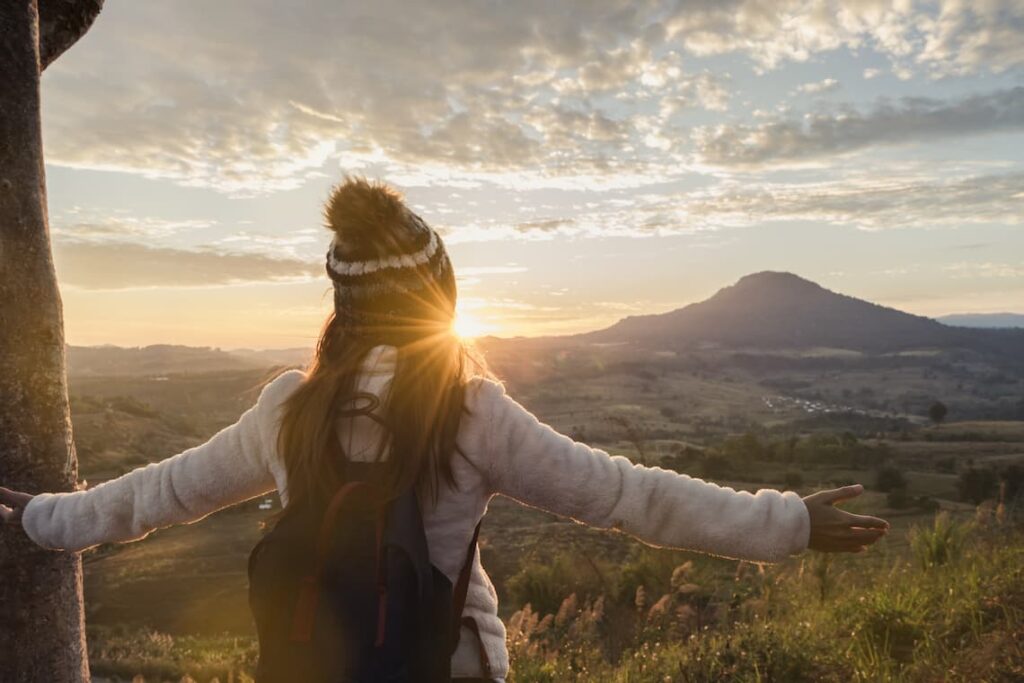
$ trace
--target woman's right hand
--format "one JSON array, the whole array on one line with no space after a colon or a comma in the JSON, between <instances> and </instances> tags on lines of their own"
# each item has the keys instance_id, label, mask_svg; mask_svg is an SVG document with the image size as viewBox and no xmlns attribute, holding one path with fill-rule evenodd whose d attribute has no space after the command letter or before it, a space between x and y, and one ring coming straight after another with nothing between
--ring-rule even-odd
<instances>
[{"instance_id":1,"label":"woman's right hand","mask_svg":"<svg viewBox=\"0 0 1024 683\"><path fill-rule=\"evenodd\" d=\"M850 513L834 507L836 503L859 496L864 490L863 485L857 484L836 489L820 491L802 498L810 515L810 537L808 545L809 549L822 552L862 552L888 532L890 525L886 520L875 517Z\"/></svg>"}]
</instances>

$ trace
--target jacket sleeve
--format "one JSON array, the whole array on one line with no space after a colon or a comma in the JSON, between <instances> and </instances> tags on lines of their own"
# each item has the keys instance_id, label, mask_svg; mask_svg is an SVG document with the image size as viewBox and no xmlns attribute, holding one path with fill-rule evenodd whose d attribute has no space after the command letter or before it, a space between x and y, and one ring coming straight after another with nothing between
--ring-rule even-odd
<instances>
[{"instance_id":1,"label":"jacket sleeve","mask_svg":"<svg viewBox=\"0 0 1024 683\"><path fill-rule=\"evenodd\" d=\"M206 442L159 462L149 464L87 490L63 493L44 493L35 496L24 509L22 526L33 541L46 548L79 551L102 543L140 540L156 529L176 524L195 522L222 508L274 490L275 481L269 466L273 444L267 443L266 436L278 432L269 422L277 418L277 408L289 387L294 387L303 375L300 370L291 370L281 374L263 388L255 405L246 410L235 423L222 429Z\"/></svg>"},{"instance_id":2,"label":"jacket sleeve","mask_svg":"<svg viewBox=\"0 0 1024 683\"><path fill-rule=\"evenodd\" d=\"M774 563L806 549L809 538L809 514L799 494L762 488L755 494L717 485L660 468L637 465L626 459L575 441L551 428L506 394L502 386L490 381L483 390L488 395L489 443L484 471L493 493L500 493L524 503L595 527L619 529L652 545L686 549L731 558Z\"/></svg>"}]
</instances>

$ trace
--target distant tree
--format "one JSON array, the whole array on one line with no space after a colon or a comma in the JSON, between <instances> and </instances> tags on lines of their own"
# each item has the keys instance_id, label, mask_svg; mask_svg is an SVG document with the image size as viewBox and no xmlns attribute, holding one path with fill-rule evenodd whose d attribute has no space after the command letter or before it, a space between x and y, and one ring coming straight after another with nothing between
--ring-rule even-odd
<instances>
[{"instance_id":1,"label":"distant tree","mask_svg":"<svg viewBox=\"0 0 1024 683\"><path fill-rule=\"evenodd\" d=\"M907 508L911 501L908 495L906 487L892 488L887 494L887 504L890 508L897 509Z\"/></svg>"},{"instance_id":2,"label":"distant tree","mask_svg":"<svg viewBox=\"0 0 1024 683\"><path fill-rule=\"evenodd\" d=\"M0 485L32 493L43 491L70 491L77 486L78 470L69 414L62 305L54 270L47 211L41 124L40 78L43 70L84 35L100 11L103 0L5 0L0 3L0 321ZM82 607L81 554L48 551L35 545L22 533L0 527L0 603L3 607L0 642L0 679L7 681L51 681L63 683L89 681Z\"/></svg>"},{"instance_id":3,"label":"distant tree","mask_svg":"<svg viewBox=\"0 0 1024 683\"><path fill-rule=\"evenodd\" d=\"M794 489L804 485L804 479L801 473L796 471L787 471L785 474L784 482L787 489Z\"/></svg>"},{"instance_id":4,"label":"distant tree","mask_svg":"<svg viewBox=\"0 0 1024 683\"><path fill-rule=\"evenodd\" d=\"M791 463L793 460L797 445L799 441L798 436L791 436L777 442L773 445L771 454L773 459L778 462Z\"/></svg>"},{"instance_id":5,"label":"distant tree","mask_svg":"<svg viewBox=\"0 0 1024 683\"><path fill-rule=\"evenodd\" d=\"M721 449L726 458L734 462L746 462L754 460L761 460L764 456L764 448L758 437L753 433L748 431L741 435L729 437L722 442Z\"/></svg>"},{"instance_id":6,"label":"distant tree","mask_svg":"<svg viewBox=\"0 0 1024 683\"><path fill-rule=\"evenodd\" d=\"M727 476L731 473L732 469L729 461L723 456L719 454L709 454L702 460L701 467L703 476L711 478L719 478Z\"/></svg>"},{"instance_id":7,"label":"distant tree","mask_svg":"<svg viewBox=\"0 0 1024 683\"><path fill-rule=\"evenodd\" d=\"M1024 493L1024 467L1017 464L1012 464L1003 469L1000 473L1000 477L1003 497L1003 502L1009 503L1019 497Z\"/></svg>"},{"instance_id":8,"label":"distant tree","mask_svg":"<svg viewBox=\"0 0 1024 683\"><path fill-rule=\"evenodd\" d=\"M907 481L902 471L893 466L887 466L878 470L876 477L876 488L880 491L888 493L898 489L906 489L907 485Z\"/></svg>"},{"instance_id":9,"label":"distant tree","mask_svg":"<svg viewBox=\"0 0 1024 683\"><path fill-rule=\"evenodd\" d=\"M948 409L946 405L940 401L935 401L930 405L928 412L929 418L936 424L943 422L947 415Z\"/></svg>"},{"instance_id":10,"label":"distant tree","mask_svg":"<svg viewBox=\"0 0 1024 683\"><path fill-rule=\"evenodd\" d=\"M972 466L961 472L958 482L958 489L961 500L977 504L994 497L997 489L998 481L996 472L989 468L976 468Z\"/></svg>"},{"instance_id":11,"label":"distant tree","mask_svg":"<svg viewBox=\"0 0 1024 683\"><path fill-rule=\"evenodd\" d=\"M633 420L628 417L621 415L612 415L607 418L608 421L622 428L625 433L626 440L634 446L638 454L638 460L640 464L645 465L648 463L647 450L647 437L642 425Z\"/></svg>"},{"instance_id":12,"label":"distant tree","mask_svg":"<svg viewBox=\"0 0 1024 683\"><path fill-rule=\"evenodd\" d=\"M677 420L679 416L679 412L677 408L670 406L662 406L659 411L661 415L665 418L669 420Z\"/></svg>"}]
</instances>

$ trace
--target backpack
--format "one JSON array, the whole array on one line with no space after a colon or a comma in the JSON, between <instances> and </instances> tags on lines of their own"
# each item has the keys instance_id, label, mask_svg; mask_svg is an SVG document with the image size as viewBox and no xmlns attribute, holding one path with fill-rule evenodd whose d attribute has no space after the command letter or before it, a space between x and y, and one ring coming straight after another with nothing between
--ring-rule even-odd
<instances>
[{"instance_id":1,"label":"backpack","mask_svg":"<svg viewBox=\"0 0 1024 683\"><path fill-rule=\"evenodd\" d=\"M475 619L462 616L480 525L476 527L456 584L430 563L419 502L413 489L382 503L381 490L372 483L377 463L350 462L340 457L344 482L326 505L319 507L307 501L291 501L274 527L256 544L248 559L249 602L258 632L259 658L255 679L257 683L301 682L306 683L447 683L451 680L450 661L459 641L460 626L466 625L479 637ZM489 662L481 644L480 655L485 675L490 675Z\"/></svg>"}]
</instances>

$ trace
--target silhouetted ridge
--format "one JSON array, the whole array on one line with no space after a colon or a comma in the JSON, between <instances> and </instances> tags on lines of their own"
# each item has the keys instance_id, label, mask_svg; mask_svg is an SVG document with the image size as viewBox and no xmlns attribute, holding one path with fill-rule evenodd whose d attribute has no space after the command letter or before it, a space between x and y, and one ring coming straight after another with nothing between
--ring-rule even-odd
<instances>
[{"instance_id":1,"label":"silhouetted ridge","mask_svg":"<svg viewBox=\"0 0 1024 683\"><path fill-rule=\"evenodd\" d=\"M662 314L628 317L606 329L578 336L583 339L598 342L629 342L665 348L689 347L709 344L732 348L753 348L757 349L829 347L872 352L892 352L906 349L968 347L1005 354L1011 353L1015 343L1024 344L1024 335L1013 338L988 331L949 327L929 318L910 314L831 291L792 273L766 271L745 276L731 286L723 288L707 300Z\"/></svg>"}]
</instances>

